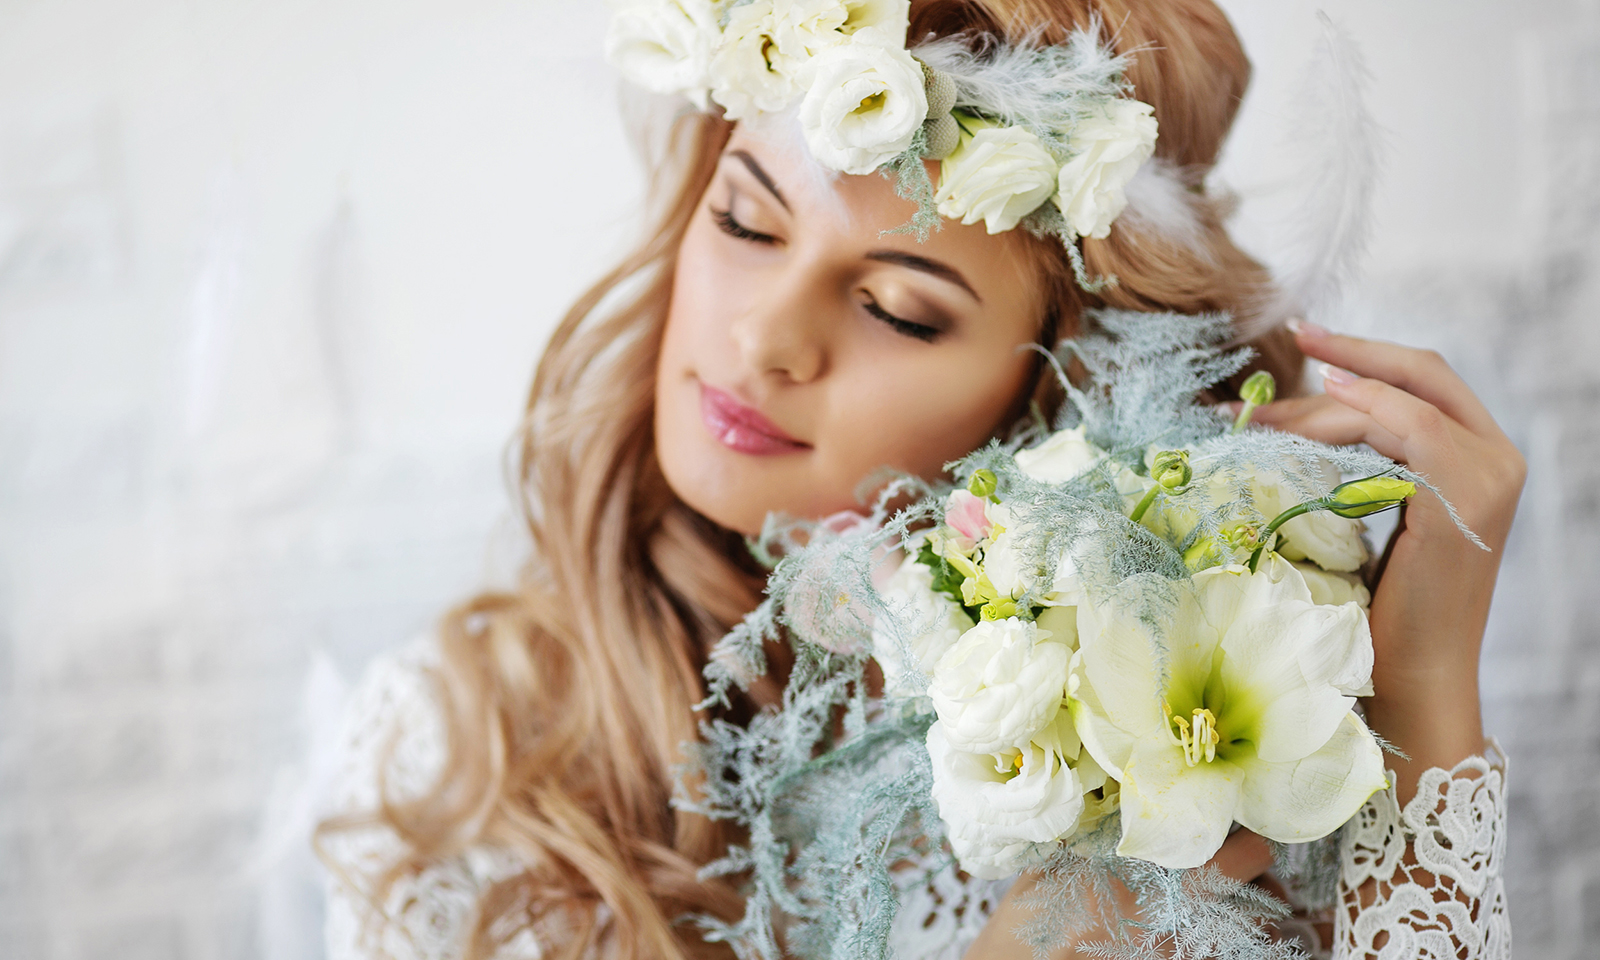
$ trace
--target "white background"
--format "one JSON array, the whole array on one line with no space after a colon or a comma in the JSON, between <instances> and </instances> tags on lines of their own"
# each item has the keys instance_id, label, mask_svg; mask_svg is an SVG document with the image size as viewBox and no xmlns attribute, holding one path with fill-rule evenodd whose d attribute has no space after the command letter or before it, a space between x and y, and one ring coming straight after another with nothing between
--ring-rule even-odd
<instances>
[{"instance_id":1,"label":"white background","mask_svg":"<svg viewBox=\"0 0 1600 960\"><path fill-rule=\"evenodd\" d=\"M597 3L393 0L0 0L0 956L16 960L314 958L316 891L308 885L293 786L308 774L306 703L327 704L376 652L426 630L445 605L505 572L518 551L500 461L541 343L565 304L618 256L632 232L641 183L616 114L616 83L597 55L604 17ZM1600 938L1600 629L1588 609L1600 568L1600 9L1593 0L1332 0L1323 6L1365 49L1389 158L1367 273L1334 324L1442 350L1484 396L1533 465L1484 657L1488 722L1513 755L1510 876L1519 956L1592 957ZM1313 6L1299 0L1226 0L1258 72L1218 179L1242 196L1237 234L1270 262L1276 212L1294 192L1281 145L1296 83L1317 37Z\"/></svg>"}]
</instances>

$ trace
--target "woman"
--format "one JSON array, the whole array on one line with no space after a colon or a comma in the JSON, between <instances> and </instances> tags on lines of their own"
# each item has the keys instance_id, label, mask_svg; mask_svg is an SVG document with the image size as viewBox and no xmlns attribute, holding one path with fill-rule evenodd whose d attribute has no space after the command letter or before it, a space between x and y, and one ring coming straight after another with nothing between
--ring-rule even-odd
<instances>
[{"instance_id":1,"label":"woman","mask_svg":"<svg viewBox=\"0 0 1600 960\"><path fill-rule=\"evenodd\" d=\"M695 734L707 648L758 602L763 577L743 542L771 512L817 517L856 507L861 485L887 467L928 477L1056 396L1030 344L1054 345L1095 306L1190 313L1219 310L1247 319L1272 296L1267 274L1228 241L1218 206L1195 187L1184 195L1191 230L1179 240L1123 220L1082 239L1078 274L1059 239L950 220L924 238L897 231L920 212L884 176L821 176L791 125L767 117L731 122L715 109L679 117L654 180L655 228L639 249L571 309L540 360L521 437L521 493L534 556L515 591L477 596L446 616L437 639L377 666L353 710L351 756L338 817L319 832L335 876L329 935L333 956L731 956L728 947L702 942L683 915L741 913L737 885L695 873L737 839L724 826L671 808L672 769ZM1364 873L1346 863L1341 934L1348 955L1414 956L1412 928L1430 925L1474 956L1508 956L1495 863L1463 885L1439 852L1407 846L1444 788L1473 794L1494 819L1502 769L1484 761L1476 669L1489 599L1524 473L1521 459L1472 394L1436 355L1298 326L1261 337L1259 364L1293 387L1304 355L1324 362L1325 396L1289 398L1258 410L1256 421L1331 443L1364 442L1432 477L1493 552L1468 551L1436 500L1418 499L1394 542L1370 612L1377 661L1365 714L1373 728L1408 754L1393 763L1399 805L1427 787ZM1126 78L1160 125L1154 156L1198 182L1216 159L1247 80L1248 65L1226 18L1207 0L928 0L911 4L908 37L959 37L964 44L1059 44L1095 23L1116 24L1113 47L1136 54ZM1015 891L997 906L968 956L1024 956L1011 932L1026 913ZM1266 842L1241 831L1217 854L1217 866L1242 881L1262 877L1272 864ZM775 699L776 689L755 689L729 720ZM1101 288L1083 278L1115 275Z\"/></svg>"}]
</instances>

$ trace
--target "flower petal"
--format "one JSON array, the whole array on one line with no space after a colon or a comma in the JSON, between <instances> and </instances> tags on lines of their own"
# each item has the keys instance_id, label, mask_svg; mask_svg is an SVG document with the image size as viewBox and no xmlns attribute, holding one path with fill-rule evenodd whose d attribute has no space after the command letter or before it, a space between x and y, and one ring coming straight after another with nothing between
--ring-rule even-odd
<instances>
[{"instance_id":1,"label":"flower petal","mask_svg":"<svg viewBox=\"0 0 1600 960\"><path fill-rule=\"evenodd\" d=\"M1138 619L1115 603L1086 603L1078 605L1078 638L1081 656L1079 673L1082 681L1092 687L1097 704L1095 712L1134 737L1162 735L1165 719L1160 707L1162 695L1154 640Z\"/></svg>"},{"instance_id":2,"label":"flower petal","mask_svg":"<svg viewBox=\"0 0 1600 960\"><path fill-rule=\"evenodd\" d=\"M1240 824L1278 842L1305 842L1326 836L1353 817L1372 794L1387 787L1382 752L1362 721L1352 712L1347 714L1333 737L1310 757L1288 763L1273 763L1257 759L1239 760L1245 779L1236 816Z\"/></svg>"},{"instance_id":3,"label":"flower petal","mask_svg":"<svg viewBox=\"0 0 1600 960\"><path fill-rule=\"evenodd\" d=\"M1245 777L1239 767L1221 759L1188 767L1179 749L1168 744L1146 743L1137 747L1121 781L1122 837L1116 851L1119 855L1139 858L1170 868L1199 867L1215 854L1228 835Z\"/></svg>"}]
</instances>

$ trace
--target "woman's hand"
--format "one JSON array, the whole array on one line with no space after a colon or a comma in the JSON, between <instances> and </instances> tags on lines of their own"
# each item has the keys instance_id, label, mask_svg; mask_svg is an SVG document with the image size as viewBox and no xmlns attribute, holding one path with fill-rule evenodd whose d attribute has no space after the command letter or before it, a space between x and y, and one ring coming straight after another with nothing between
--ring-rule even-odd
<instances>
[{"instance_id":1,"label":"woman's hand","mask_svg":"<svg viewBox=\"0 0 1600 960\"><path fill-rule=\"evenodd\" d=\"M1360 442L1428 477L1490 549L1485 551L1463 537L1438 499L1423 491L1410 499L1369 611L1374 645L1373 697L1365 705L1370 726L1410 757L1390 759L1398 777L1401 803L1407 802L1421 772L1434 765L1446 769L1483 749L1478 683L1479 653L1498 568L1525 476L1525 461L1474 394L1437 353L1331 333L1309 322L1290 323L1304 354L1323 363L1326 395L1283 400L1256 409L1254 422L1334 445Z\"/></svg>"},{"instance_id":2,"label":"woman's hand","mask_svg":"<svg viewBox=\"0 0 1600 960\"><path fill-rule=\"evenodd\" d=\"M1021 902L1034 888L1038 877L1025 873L1010 889L965 955L965 960L1033 960L1033 950L1016 937L1018 928L1030 918L1032 911ZM1229 836L1217 853L1208 863L1226 876L1241 882L1250 882L1264 876L1274 863L1271 848L1263 837L1240 828ZM1137 905L1129 892L1119 887L1118 909L1122 917L1137 919ZM1076 946L1069 946L1051 955L1051 960L1074 960L1082 955ZM1097 929L1080 935L1077 943L1088 944L1105 938L1105 931Z\"/></svg>"}]
</instances>

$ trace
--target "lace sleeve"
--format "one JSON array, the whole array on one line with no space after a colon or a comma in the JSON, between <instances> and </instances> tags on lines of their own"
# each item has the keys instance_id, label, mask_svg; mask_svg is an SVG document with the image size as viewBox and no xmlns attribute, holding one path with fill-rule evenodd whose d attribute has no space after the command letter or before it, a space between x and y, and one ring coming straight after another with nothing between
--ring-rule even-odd
<instances>
[{"instance_id":1,"label":"lace sleeve","mask_svg":"<svg viewBox=\"0 0 1600 960\"><path fill-rule=\"evenodd\" d=\"M445 960L460 956L463 935L476 913L482 892L491 884L521 871L516 859L506 851L484 846L470 847L463 855L434 863L394 883L381 905L373 901L373 880L406 852L403 843L391 830L375 825L333 832L322 843L329 862L325 940L328 960ZM343 758L331 801L337 814L364 814L378 807L380 785L393 800L415 796L430 785L443 764L445 733L428 672L438 656L432 644L419 642L378 660L368 672L346 710L342 746ZM523 931L500 947L494 960L525 960L543 955L531 934Z\"/></svg>"},{"instance_id":2,"label":"lace sleeve","mask_svg":"<svg viewBox=\"0 0 1600 960\"><path fill-rule=\"evenodd\" d=\"M1375 795L1343 831L1338 901L1335 917L1336 956L1342 960L1511 960L1511 939L1502 874L1506 826L1504 787L1506 757L1492 738L1485 756L1468 758L1448 771L1436 767L1423 773L1416 796L1400 810L1393 788Z\"/></svg>"}]
</instances>

